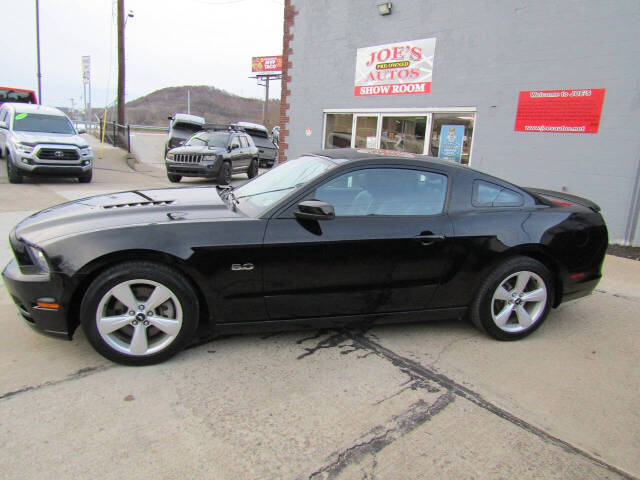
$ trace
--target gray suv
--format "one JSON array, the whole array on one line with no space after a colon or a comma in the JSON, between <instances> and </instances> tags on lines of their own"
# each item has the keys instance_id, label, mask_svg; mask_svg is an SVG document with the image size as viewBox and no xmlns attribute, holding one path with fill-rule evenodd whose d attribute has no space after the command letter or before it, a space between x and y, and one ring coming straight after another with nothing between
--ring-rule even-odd
<instances>
[{"instance_id":1,"label":"gray suv","mask_svg":"<svg viewBox=\"0 0 640 480\"><path fill-rule=\"evenodd\" d=\"M165 160L168 179L172 182L179 182L184 177L202 177L216 180L219 185L230 184L232 173L246 173L250 179L258 175L259 168L258 161L259 151L248 134L234 126L209 127L205 125L206 129L190 137L184 145L170 150L166 155Z\"/></svg>"},{"instance_id":2,"label":"gray suv","mask_svg":"<svg viewBox=\"0 0 640 480\"><path fill-rule=\"evenodd\" d=\"M7 176L10 183L21 183L25 175L77 177L81 183L90 183L92 178L93 154L89 144L77 133L84 133L83 128L77 132L68 117L61 111L55 108L37 105L14 103L4 103L0 109L0 156L6 159Z\"/></svg>"}]
</instances>

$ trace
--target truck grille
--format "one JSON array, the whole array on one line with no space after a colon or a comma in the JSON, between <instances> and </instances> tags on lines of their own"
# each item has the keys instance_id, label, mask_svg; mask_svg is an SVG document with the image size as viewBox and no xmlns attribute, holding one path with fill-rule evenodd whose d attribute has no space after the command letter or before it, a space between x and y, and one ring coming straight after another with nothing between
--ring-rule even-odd
<instances>
[{"instance_id":1,"label":"truck grille","mask_svg":"<svg viewBox=\"0 0 640 480\"><path fill-rule=\"evenodd\" d=\"M197 155L181 154L178 154L174 155L174 162L189 163L201 163L202 159L203 159L203 155Z\"/></svg>"},{"instance_id":2,"label":"truck grille","mask_svg":"<svg viewBox=\"0 0 640 480\"><path fill-rule=\"evenodd\" d=\"M78 151L74 149L67 149L45 148L41 148L37 154L37 157L42 160L76 160L79 158Z\"/></svg>"}]
</instances>

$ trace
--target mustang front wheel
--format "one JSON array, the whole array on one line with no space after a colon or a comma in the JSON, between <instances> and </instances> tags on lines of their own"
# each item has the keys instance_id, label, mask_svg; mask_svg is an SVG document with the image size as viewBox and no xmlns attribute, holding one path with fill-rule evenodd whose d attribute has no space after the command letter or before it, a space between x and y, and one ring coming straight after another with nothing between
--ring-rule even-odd
<instances>
[{"instance_id":1,"label":"mustang front wheel","mask_svg":"<svg viewBox=\"0 0 640 480\"><path fill-rule=\"evenodd\" d=\"M132 262L118 265L107 270L97 277L88 289L81 307L81 316L83 328L90 342L99 353L115 362L131 365L145 365L158 363L165 360L183 348L191 338L197 325L198 311L198 301L186 278L179 272L162 265L145 262Z\"/></svg>"},{"instance_id":2,"label":"mustang front wheel","mask_svg":"<svg viewBox=\"0 0 640 480\"><path fill-rule=\"evenodd\" d=\"M493 337L502 340L513 340L521 338L531 333L541 325L548 313L553 300L552 277L548 269L541 263L534 259L526 257L514 257L499 265L492 271L481 285L477 295L471 307L470 316L474 323Z\"/></svg>"}]
</instances>

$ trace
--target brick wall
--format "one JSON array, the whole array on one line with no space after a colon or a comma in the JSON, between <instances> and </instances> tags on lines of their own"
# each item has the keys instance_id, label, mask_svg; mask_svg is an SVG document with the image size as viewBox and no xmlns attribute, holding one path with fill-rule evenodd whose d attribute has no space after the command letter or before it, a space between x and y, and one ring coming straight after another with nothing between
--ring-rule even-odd
<instances>
[{"instance_id":1,"label":"brick wall","mask_svg":"<svg viewBox=\"0 0 640 480\"><path fill-rule=\"evenodd\" d=\"M282 64L281 98L280 109L280 122L279 151L278 162L285 162L287 159L288 144L287 139L289 136L289 123L290 119L289 114L289 96L291 92L289 88L289 83L291 80L291 75L292 63L289 57L293 54L293 50L290 46L290 41L294 38L291 32L294 22L294 18L297 12L291 4L291 0L285 0L284 15L283 55Z\"/></svg>"}]
</instances>

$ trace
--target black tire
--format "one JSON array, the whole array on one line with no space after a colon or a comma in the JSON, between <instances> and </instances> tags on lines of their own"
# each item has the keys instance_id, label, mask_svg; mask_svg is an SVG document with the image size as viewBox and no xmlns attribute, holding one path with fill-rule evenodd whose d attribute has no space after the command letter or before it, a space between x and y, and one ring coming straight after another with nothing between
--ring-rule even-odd
<instances>
[{"instance_id":1,"label":"black tire","mask_svg":"<svg viewBox=\"0 0 640 480\"><path fill-rule=\"evenodd\" d=\"M90 170L90 171L78 177L79 183L90 183L92 180L92 170Z\"/></svg>"},{"instance_id":2,"label":"black tire","mask_svg":"<svg viewBox=\"0 0 640 480\"><path fill-rule=\"evenodd\" d=\"M529 257L516 256L505 260L495 266L481 283L470 307L469 318L476 326L497 340L517 340L525 337L541 326L548 314L554 300L554 287L553 276L547 267L538 261ZM519 282L525 284L519 289Z\"/></svg>"},{"instance_id":3,"label":"black tire","mask_svg":"<svg viewBox=\"0 0 640 480\"><path fill-rule=\"evenodd\" d=\"M193 336L198 324L199 309L197 296L186 277L178 271L165 265L144 261L122 263L109 268L95 278L88 289L81 303L80 318L83 329L91 345L103 356L117 363L136 366L156 364L165 361L183 349L189 342ZM158 288L168 296L166 300L155 307L146 303ZM118 317L123 319L114 330L109 330L108 322L99 322L98 318ZM117 287L117 291L132 293L128 300L120 301L112 289ZM136 342L134 338L139 332L138 340L144 337L144 341ZM152 315L148 315L147 308L151 308ZM128 295L118 293L119 298ZM99 328L98 323L102 325L102 334ZM161 329L155 325L163 325Z\"/></svg>"},{"instance_id":4,"label":"black tire","mask_svg":"<svg viewBox=\"0 0 640 480\"><path fill-rule=\"evenodd\" d=\"M181 181L182 177L181 175L167 173L167 176L170 182L174 183L178 183Z\"/></svg>"},{"instance_id":5,"label":"black tire","mask_svg":"<svg viewBox=\"0 0 640 480\"><path fill-rule=\"evenodd\" d=\"M227 185L231 183L231 177L232 179L231 170L231 166L230 162L226 161L221 165L218 177L218 185Z\"/></svg>"},{"instance_id":6,"label":"black tire","mask_svg":"<svg viewBox=\"0 0 640 480\"><path fill-rule=\"evenodd\" d=\"M7 153L6 161L7 175L9 182L15 184L19 184L23 182L23 176L17 171L17 167L14 166L12 162L11 156Z\"/></svg>"},{"instance_id":7,"label":"black tire","mask_svg":"<svg viewBox=\"0 0 640 480\"><path fill-rule=\"evenodd\" d=\"M258 164L258 160L256 159L252 159L249 167L247 173L248 178L251 179L257 176L259 171Z\"/></svg>"}]
</instances>

